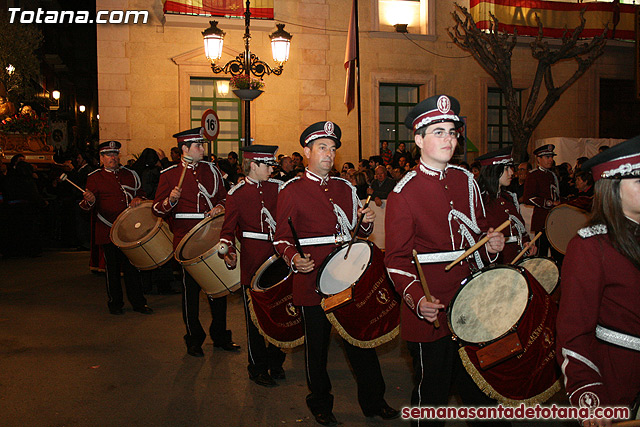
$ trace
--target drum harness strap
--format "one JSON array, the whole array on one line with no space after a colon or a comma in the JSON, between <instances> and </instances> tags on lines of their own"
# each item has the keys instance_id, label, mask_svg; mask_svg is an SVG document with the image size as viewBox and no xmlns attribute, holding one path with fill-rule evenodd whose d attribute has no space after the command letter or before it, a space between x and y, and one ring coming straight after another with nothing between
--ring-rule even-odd
<instances>
[{"instance_id":1,"label":"drum harness strap","mask_svg":"<svg viewBox=\"0 0 640 427\"><path fill-rule=\"evenodd\" d=\"M595 331L596 338L607 343L619 346L628 349L640 352L640 337L635 336L610 329L598 324Z\"/></svg>"},{"instance_id":2,"label":"drum harness strap","mask_svg":"<svg viewBox=\"0 0 640 427\"><path fill-rule=\"evenodd\" d=\"M115 173L115 177L121 189L124 194L127 207L128 207L135 196L127 190L133 191L134 195L141 187L141 182L138 174L134 171L124 167L121 169L126 169L130 171L133 175L134 179L134 187L127 186L121 183L117 171L113 171L105 168L104 170L113 173ZM113 223L110 222L103 216L98 212L97 214L97 218L106 225L110 228L113 227Z\"/></svg>"}]
</instances>

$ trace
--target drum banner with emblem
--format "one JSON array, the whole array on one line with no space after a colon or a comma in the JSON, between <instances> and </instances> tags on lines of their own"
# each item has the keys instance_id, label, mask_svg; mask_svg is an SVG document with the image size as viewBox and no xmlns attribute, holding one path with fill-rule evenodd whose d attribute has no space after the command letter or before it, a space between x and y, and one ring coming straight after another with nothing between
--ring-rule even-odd
<instances>
[{"instance_id":1,"label":"drum banner with emblem","mask_svg":"<svg viewBox=\"0 0 640 427\"><path fill-rule=\"evenodd\" d=\"M272 344L281 348L292 348L303 344L304 340L304 330L302 322L301 310L297 307L293 305L293 296L291 292L287 291L286 287L281 285L273 287L264 292L255 292L248 289L244 290L248 293L248 305L252 321L263 337Z\"/></svg>"},{"instance_id":2,"label":"drum banner with emblem","mask_svg":"<svg viewBox=\"0 0 640 427\"><path fill-rule=\"evenodd\" d=\"M546 292L529 273L525 271L533 297L529 303L527 310L517 327L517 333L523 349L522 353L503 361L487 369L482 369L477 353L482 348L475 345L467 345L459 349L459 354L465 368L479 388L488 396L506 405L515 406L522 404L531 405L545 402L560 389L560 372L555 360L555 326L557 314L557 307Z\"/></svg>"},{"instance_id":3,"label":"drum banner with emblem","mask_svg":"<svg viewBox=\"0 0 640 427\"><path fill-rule=\"evenodd\" d=\"M377 279L371 285L359 282L353 289L353 301L327 314L329 320L343 338L351 344L363 348L373 348L392 340L399 334L400 308L399 299L391 287L383 265L372 264L369 268L376 268L376 273L372 276ZM380 251L377 247L373 246L375 251ZM324 298L322 304L324 309Z\"/></svg>"}]
</instances>

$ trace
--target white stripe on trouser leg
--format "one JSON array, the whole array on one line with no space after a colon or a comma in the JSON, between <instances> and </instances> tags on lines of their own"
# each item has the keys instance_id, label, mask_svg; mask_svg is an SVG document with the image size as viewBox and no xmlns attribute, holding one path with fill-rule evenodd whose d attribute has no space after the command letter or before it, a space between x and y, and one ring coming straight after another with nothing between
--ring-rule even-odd
<instances>
[{"instance_id":1,"label":"white stripe on trouser leg","mask_svg":"<svg viewBox=\"0 0 640 427\"><path fill-rule=\"evenodd\" d=\"M255 366L255 359L253 358L251 345L250 332L249 328L250 328L249 322L251 322L249 313L248 298L246 290L244 287L240 287L243 292L243 299L245 311L245 315L247 335L247 345L249 357L251 361L251 364Z\"/></svg>"},{"instance_id":2,"label":"white stripe on trouser leg","mask_svg":"<svg viewBox=\"0 0 640 427\"><path fill-rule=\"evenodd\" d=\"M421 387L424 380L424 370L422 348L422 343L419 343L419 347L420 363L421 374L420 381L418 385L418 407L422 407ZM418 427L420 424L420 417L418 420Z\"/></svg>"},{"instance_id":3,"label":"white stripe on trouser leg","mask_svg":"<svg viewBox=\"0 0 640 427\"><path fill-rule=\"evenodd\" d=\"M187 330L189 336L192 337L191 329L189 323L189 319L187 307L188 301L188 295L186 283L186 274L187 274L184 268L185 267L182 267L183 279L184 299L183 297L184 303L183 301L184 306L183 306L185 322Z\"/></svg>"},{"instance_id":4,"label":"white stripe on trouser leg","mask_svg":"<svg viewBox=\"0 0 640 427\"><path fill-rule=\"evenodd\" d=\"M110 303L114 301L113 300L110 291L109 275L109 271L108 266L109 264L107 260L106 251L103 250L103 254L105 261L105 266L106 284L108 299L109 304Z\"/></svg>"},{"instance_id":5,"label":"white stripe on trouser leg","mask_svg":"<svg viewBox=\"0 0 640 427\"><path fill-rule=\"evenodd\" d=\"M305 337L304 341L305 347L305 368L307 380L309 385L311 385L311 382L309 372L309 364L308 360L309 354L308 341L309 343L307 332L307 325L305 313L304 306L301 306L303 318L303 323L305 331Z\"/></svg>"}]
</instances>

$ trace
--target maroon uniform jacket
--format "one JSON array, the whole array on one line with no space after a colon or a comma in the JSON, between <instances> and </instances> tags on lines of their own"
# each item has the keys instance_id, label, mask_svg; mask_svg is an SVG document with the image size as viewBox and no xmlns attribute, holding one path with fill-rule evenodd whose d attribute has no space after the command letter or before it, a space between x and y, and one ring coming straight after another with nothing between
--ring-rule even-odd
<instances>
[{"instance_id":1,"label":"maroon uniform jacket","mask_svg":"<svg viewBox=\"0 0 640 427\"><path fill-rule=\"evenodd\" d=\"M206 213L218 205L224 206L227 192L223 184L222 175L215 165L208 162L201 161L194 164L189 164L183 183L181 196L177 203L172 206L169 200L170 193L177 185L184 167L183 163L172 166L162 171L157 189L153 207L153 211L156 216L166 218L174 235L173 245L175 249L181 240L202 219L175 219L175 213Z\"/></svg>"},{"instance_id":2,"label":"maroon uniform jacket","mask_svg":"<svg viewBox=\"0 0 640 427\"><path fill-rule=\"evenodd\" d=\"M502 231L505 236L505 246L498 259L498 263L507 264L511 262L518 254L521 250L526 242L530 240L529 236L526 230L525 222L520 213L519 205L516 194L502 190L496 199L490 198L485 198L485 206L487 222L490 227L496 228L508 219L511 220L511 225Z\"/></svg>"},{"instance_id":3,"label":"maroon uniform jacket","mask_svg":"<svg viewBox=\"0 0 640 427\"><path fill-rule=\"evenodd\" d=\"M104 168L100 168L89 174L87 178L86 189L92 192L95 196L96 200L94 205L90 205L83 199L79 204L82 209L87 210L94 210L96 217L96 226L94 235L95 239L94 243L98 245L107 244L111 242L110 237L110 229L120 213L128 207L133 198L140 197L144 197L144 193L140 188L141 184L140 179L136 172L125 167L121 167L116 171L110 171Z\"/></svg>"},{"instance_id":4,"label":"maroon uniform jacket","mask_svg":"<svg viewBox=\"0 0 640 427\"><path fill-rule=\"evenodd\" d=\"M465 249L479 240L481 232L488 229L484 215L479 190L472 175L464 169L450 165L443 171L432 169L420 162L419 167L407 174L397 185L388 198L385 223L385 264L390 277L403 300L401 315L403 339L414 342L431 342L450 334L445 311L439 313L440 328L437 329L418 314L419 301L425 297L412 256L413 248L420 254L430 254ZM421 264L432 295L447 307L460 285L461 281L471 273L469 262L464 261L455 265L449 272L445 272L445 267L450 261ZM485 252L484 248L475 253ZM476 264L479 259L474 256Z\"/></svg>"},{"instance_id":5,"label":"maroon uniform jacket","mask_svg":"<svg viewBox=\"0 0 640 427\"><path fill-rule=\"evenodd\" d=\"M248 177L240 180L238 184L231 188L227 194L225 218L221 233L220 240L228 244L230 248L235 248L236 236L242 246L242 259L240 263L241 273L241 282L243 286L249 287L252 279L258 269L270 256L274 255L273 238L275 234L276 224L274 217L276 213L278 191L282 181L271 179L261 182L257 182ZM253 233L245 238L242 233Z\"/></svg>"},{"instance_id":6,"label":"maroon uniform jacket","mask_svg":"<svg viewBox=\"0 0 640 427\"><path fill-rule=\"evenodd\" d=\"M559 183L555 174L550 170L539 167L529 172L525 184L522 203L534 206L531 222L531 230L536 233L544 229L546 218L550 210L554 207L553 202L560 200L559 191Z\"/></svg>"},{"instance_id":7,"label":"maroon uniform jacket","mask_svg":"<svg viewBox=\"0 0 640 427\"><path fill-rule=\"evenodd\" d=\"M299 239L339 235L346 236L355 228L357 220L357 210L360 203L357 197L355 188L347 181L341 178L333 177L322 178L308 170L302 177L292 179L282 186L278 197L277 216L277 227L274 245L278 253L290 263L296 253L291 229L287 223L290 216ZM316 278L321 265L327 256L336 248L335 244L303 246L303 252L310 254L315 263L315 269L310 273L294 275L293 290L294 304L300 306L312 306L319 305L322 298L316 291ZM357 234L367 236L373 231L373 223L361 224Z\"/></svg>"},{"instance_id":8,"label":"maroon uniform jacket","mask_svg":"<svg viewBox=\"0 0 640 427\"><path fill-rule=\"evenodd\" d=\"M569 243L562 267L560 310L557 319L557 357L565 377L565 388L572 404L578 407L580 401L596 395L601 406L612 405L630 405L640 390L640 351L621 347L602 340L595 330L598 326L640 338L640 270L628 259L618 252L611 244L604 224L581 229Z\"/></svg>"}]
</instances>

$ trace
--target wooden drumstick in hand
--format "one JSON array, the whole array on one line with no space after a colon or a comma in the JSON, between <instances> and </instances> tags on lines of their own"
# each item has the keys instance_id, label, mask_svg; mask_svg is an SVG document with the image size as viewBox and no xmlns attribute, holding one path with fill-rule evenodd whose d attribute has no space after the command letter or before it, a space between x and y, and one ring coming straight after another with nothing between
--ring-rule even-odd
<instances>
[{"instance_id":1,"label":"wooden drumstick in hand","mask_svg":"<svg viewBox=\"0 0 640 427\"><path fill-rule=\"evenodd\" d=\"M187 155L183 155L182 160L186 163L184 167L178 183L177 188L181 188L183 183L184 178L189 164L193 162L193 158Z\"/></svg>"},{"instance_id":2,"label":"wooden drumstick in hand","mask_svg":"<svg viewBox=\"0 0 640 427\"><path fill-rule=\"evenodd\" d=\"M419 262L417 252L414 248L413 255L414 261L416 265L423 290L428 301L428 302L432 302L432 297L429 290L424 273ZM439 328L440 325L437 317L433 323L435 328Z\"/></svg>"},{"instance_id":3,"label":"wooden drumstick in hand","mask_svg":"<svg viewBox=\"0 0 640 427\"><path fill-rule=\"evenodd\" d=\"M85 193L85 190L68 179L68 177L66 173L62 173L59 178L61 181L65 181L69 183L83 193Z\"/></svg>"},{"instance_id":4,"label":"wooden drumstick in hand","mask_svg":"<svg viewBox=\"0 0 640 427\"><path fill-rule=\"evenodd\" d=\"M459 262L463 260L468 256L477 250L489 241L489 237L487 235L470 248L461 255L454 261L445 267L445 271L448 271ZM494 230L494 232L499 232L511 224L511 220L507 220Z\"/></svg>"},{"instance_id":5,"label":"wooden drumstick in hand","mask_svg":"<svg viewBox=\"0 0 640 427\"><path fill-rule=\"evenodd\" d=\"M538 232L534 238L529 242L528 242L518 255L512 260L511 265L515 265L517 261L521 258L522 258L526 251L528 251L542 234L542 232Z\"/></svg>"}]
</instances>

